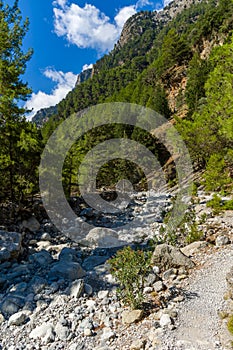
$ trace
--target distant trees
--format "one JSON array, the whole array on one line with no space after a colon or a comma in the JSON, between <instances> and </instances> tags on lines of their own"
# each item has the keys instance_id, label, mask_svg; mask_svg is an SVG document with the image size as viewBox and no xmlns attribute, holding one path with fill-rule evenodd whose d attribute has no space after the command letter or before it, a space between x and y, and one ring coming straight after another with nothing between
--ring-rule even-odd
<instances>
[{"instance_id":1,"label":"distant trees","mask_svg":"<svg viewBox=\"0 0 233 350\"><path fill-rule=\"evenodd\" d=\"M31 91L27 84L22 81L21 76L25 71L27 62L32 54L31 49L25 53L22 50L22 41L28 29L28 19L23 22L18 5L17 0L12 7L6 6L0 0L0 30L1 34L0 39L0 197L21 200L23 196L32 192L35 188L35 175L39 158L39 134L34 125L28 123L23 116L25 112L24 108L20 107L18 103L21 100L26 100Z\"/></svg>"}]
</instances>

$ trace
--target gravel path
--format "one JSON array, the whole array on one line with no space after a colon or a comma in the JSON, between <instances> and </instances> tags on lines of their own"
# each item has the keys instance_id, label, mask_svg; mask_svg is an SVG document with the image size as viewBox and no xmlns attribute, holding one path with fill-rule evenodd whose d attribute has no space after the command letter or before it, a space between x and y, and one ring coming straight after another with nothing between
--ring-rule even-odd
<instances>
[{"instance_id":1,"label":"gravel path","mask_svg":"<svg viewBox=\"0 0 233 350\"><path fill-rule=\"evenodd\" d=\"M202 268L195 271L189 280L189 285L185 286L185 292L186 296L185 301L180 304L179 311L178 322L176 330L168 331L163 336L162 344L161 350L206 350L225 349L219 340L220 334L223 330L220 331L220 321L218 315L218 311L223 309L224 305L224 301L223 297L226 290L226 274L230 269L233 264L233 245L210 256Z\"/></svg>"}]
</instances>

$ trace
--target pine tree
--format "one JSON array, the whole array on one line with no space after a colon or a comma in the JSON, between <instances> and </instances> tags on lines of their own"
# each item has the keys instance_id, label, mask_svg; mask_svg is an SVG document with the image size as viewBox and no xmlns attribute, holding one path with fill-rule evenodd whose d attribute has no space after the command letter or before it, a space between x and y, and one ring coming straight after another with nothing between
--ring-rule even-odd
<instances>
[{"instance_id":1,"label":"pine tree","mask_svg":"<svg viewBox=\"0 0 233 350\"><path fill-rule=\"evenodd\" d=\"M27 62L30 58L32 54L32 50L28 50L25 54L22 49L22 41L28 29L29 24L28 19L22 22L21 13L16 0L12 7L5 5L0 0L0 30L1 34L0 39L0 189L0 193L3 198L20 199L24 193L30 192L29 188L32 188L31 177L27 175L35 168L32 163L39 159L39 152L38 148L39 142L39 135L35 127L26 122L24 115L25 109L19 106L19 101L25 101L31 92L27 84L22 81L21 77L25 71Z\"/></svg>"}]
</instances>

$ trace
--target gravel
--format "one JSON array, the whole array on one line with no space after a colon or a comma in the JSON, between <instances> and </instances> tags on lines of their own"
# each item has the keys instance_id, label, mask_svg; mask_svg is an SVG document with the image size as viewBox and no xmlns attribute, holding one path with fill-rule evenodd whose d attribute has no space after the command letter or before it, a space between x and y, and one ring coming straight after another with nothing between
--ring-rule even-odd
<instances>
[{"instance_id":1,"label":"gravel","mask_svg":"<svg viewBox=\"0 0 233 350\"><path fill-rule=\"evenodd\" d=\"M227 288L226 283L226 274L230 269L232 265L233 253L233 246L231 245L225 249L217 252L210 256L205 257L206 261L201 269L195 271L188 281L184 292L186 296L185 301L179 304L178 320L175 331L166 330L162 337L162 343L158 349L167 350L203 350L226 349L220 344L221 330L221 321L217 313L225 307L224 294Z\"/></svg>"}]
</instances>

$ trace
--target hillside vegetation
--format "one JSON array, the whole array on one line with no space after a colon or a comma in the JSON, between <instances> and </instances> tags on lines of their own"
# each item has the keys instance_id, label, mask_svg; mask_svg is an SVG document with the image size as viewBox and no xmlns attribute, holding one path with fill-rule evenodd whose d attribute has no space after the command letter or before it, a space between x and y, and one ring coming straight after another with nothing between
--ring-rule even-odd
<instances>
[{"instance_id":1,"label":"hillside vegetation","mask_svg":"<svg viewBox=\"0 0 233 350\"><path fill-rule=\"evenodd\" d=\"M30 92L23 84L24 90L13 96L5 89L11 105L6 114L6 98L1 96L0 103L1 127L1 148L0 153L1 181L0 194L3 200L10 198L21 200L26 196L38 192L37 169L41 149L57 126L71 115L96 104L108 102L127 102L149 107L167 118L174 120L180 133L187 144L196 170L204 170L203 183L208 191L222 191L230 192L232 188L233 164L233 41L233 0L207 0L189 2L184 0L182 9L176 12L179 2L173 1L163 15L152 12L141 12L128 20L119 41L111 52L98 61L94 66L91 78L77 85L57 106L53 115L49 117L43 114L43 118L49 119L39 131L34 125L26 122L23 117L24 111L17 108L13 101L26 96ZM72 148L66 158L63 170L63 183L67 196L77 190L77 170L87 152L100 142L112 138L129 138L140 142L158 156L161 164L165 168L170 155L167 149L155 138L142 129L116 124L112 124L101 128L97 128L85 134ZM97 178L97 187L113 186L122 178L127 178L137 187L146 189L145 176L140 168L133 164L124 160L117 159L102 166ZM12 49L4 48L4 38L1 39L0 82L4 79L3 69L10 71L12 68L9 59L16 49L18 55L15 64L18 83L30 54L23 55L20 51L21 41L27 30L27 24L22 24L22 31L16 47L12 44ZM10 23L17 21L19 27L21 19L12 14L1 5L1 26L6 26L6 35L10 35ZM176 182L176 175L174 171L166 170L167 181ZM168 14L178 12L172 16Z\"/></svg>"}]
</instances>

